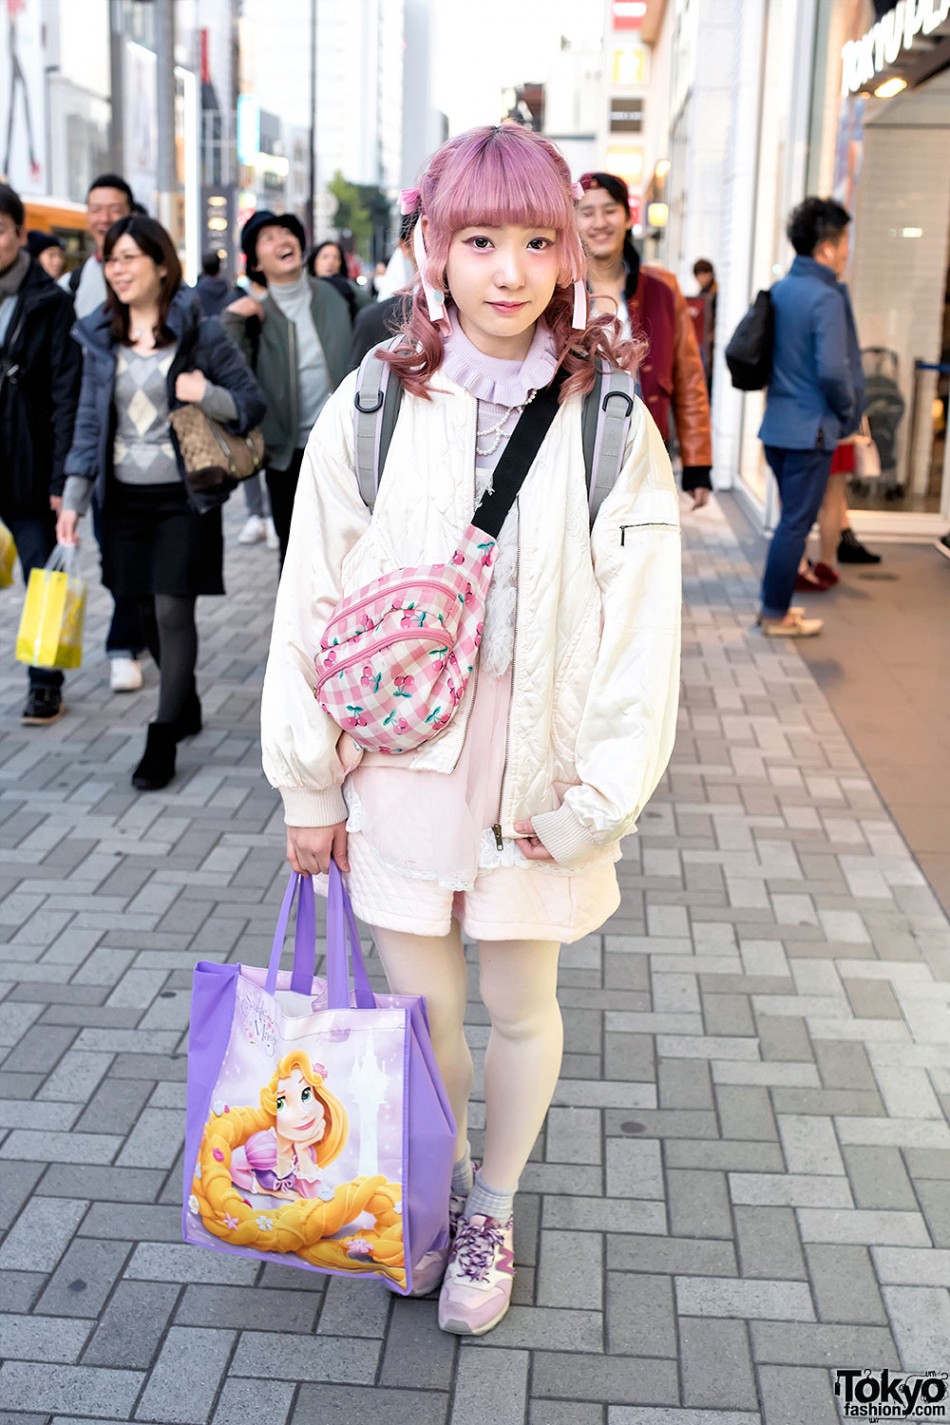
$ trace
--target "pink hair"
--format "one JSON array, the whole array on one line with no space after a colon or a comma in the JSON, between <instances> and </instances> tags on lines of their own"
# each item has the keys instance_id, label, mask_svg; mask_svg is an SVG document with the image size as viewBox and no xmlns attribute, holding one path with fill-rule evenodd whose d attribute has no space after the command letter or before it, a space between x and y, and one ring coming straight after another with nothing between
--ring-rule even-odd
<instances>
[{"instance_id":1,"label":"pink hair","mask_svg":"<svg viewBox=\"0 0 950 1425\"><path fill-rule=\"evenodd\" d=\"M594 384L598 358L633 371L646 352L644 343L620 340L617 319L606 317L591 319L584 330L572 329L574 282L585 277L586 262L575 224L573 186L568 166L558 149L545 137L514 125L475 128L448 141L430 158L420 183L421 214L427 217L425 279L438 290L445 290L447 258L453 235L467 227L516 225L555 229L560 260L557 285L544 315L555 339L559 364L569 373L560 397L587 392ZM429 318L421 281L417 278L412 288L413 305L402 331L408 341L393 352L383 353L409 392L428 399L428 383L441 364L444 351L442 335Z\"/></svg>"}]
</instances>

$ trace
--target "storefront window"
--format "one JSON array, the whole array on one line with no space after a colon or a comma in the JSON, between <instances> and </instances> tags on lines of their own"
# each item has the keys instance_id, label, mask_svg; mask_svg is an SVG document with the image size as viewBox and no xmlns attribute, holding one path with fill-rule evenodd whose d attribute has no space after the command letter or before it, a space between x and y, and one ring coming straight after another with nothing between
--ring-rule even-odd
<instances>
[{"instance_id":1,"label":"storefront window","mask_svg":"<svg viewBox=\"0 0 950 1425\"><path fill-rule=\"evenodd\" d=\"M882 473L877 480L853 484L849 498L854 508L918 515L950 514L950 479L946 433L950 369L950 189L945 158L950 147L950 23L944 22L927 35L898 28L897 19L906 17L906 7L859 0L822 0L818 37L826 42L826 63L815 67L810 188L833 193L851 210L854 222L849 277L868 387L866 414L881 457Z\"/></svg>"}]
</instances>

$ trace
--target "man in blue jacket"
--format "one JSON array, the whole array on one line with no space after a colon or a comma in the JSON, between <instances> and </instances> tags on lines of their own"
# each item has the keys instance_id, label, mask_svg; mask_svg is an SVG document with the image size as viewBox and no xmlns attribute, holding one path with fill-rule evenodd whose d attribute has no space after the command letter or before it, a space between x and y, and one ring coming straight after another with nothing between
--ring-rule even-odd
<instances>
[{"instance_id":1,"label":"man in blue jacket","mask_svg":"<svg viewBox=\"0 0 950 1425\"><path fill-rule=\"evenodd\" d=\"M850 215L836 200L808 197L791 213L786 232L797 254L786 277L775 284L771 293L774 324L772 371L760 436L779 489L782 511L768 551L761 592L761 627L770 636L804 637L819 633L822 623L790 608L797 573L807 538L823 499L836 443L857 428L862 402L863 384L857 335L847 289L840 281L848 261Z\"/></svg>"}]
</instances>

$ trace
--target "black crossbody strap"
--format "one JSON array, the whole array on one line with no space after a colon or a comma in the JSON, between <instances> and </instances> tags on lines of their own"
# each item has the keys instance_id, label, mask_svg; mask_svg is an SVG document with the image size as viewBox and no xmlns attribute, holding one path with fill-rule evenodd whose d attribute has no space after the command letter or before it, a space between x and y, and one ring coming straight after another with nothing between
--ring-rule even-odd
<instances>
[{"instance_id":1,"label":"black crossbody strap","mask_svg":"<svg viewBox=\"0 0 950 1425\"><path fill-rule=\"evenodd\" d=\"M491 494L485 496L476 509L472 523L493 538L497 538L557 413L560 389L566 376L560 371L549 386L540 391L522 413L511 435L493 476Z\"/></svg>"}]
</instances>

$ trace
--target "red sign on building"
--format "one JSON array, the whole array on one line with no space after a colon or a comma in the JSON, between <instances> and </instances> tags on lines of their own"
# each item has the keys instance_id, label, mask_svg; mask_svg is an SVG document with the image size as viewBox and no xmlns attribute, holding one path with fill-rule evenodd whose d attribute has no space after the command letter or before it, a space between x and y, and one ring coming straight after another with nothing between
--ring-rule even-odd
<instances>
[{"instance_id":1,"label":"red sign on building","mask_svg":"<svg viewBox=\"0 0 950 1425\"><path fill-rule=\"evenodd\" d=\"M612 24L614 30L623 30L640 29L647 10L646 0L612 0Z\"/></svg>"}]
</instances>

